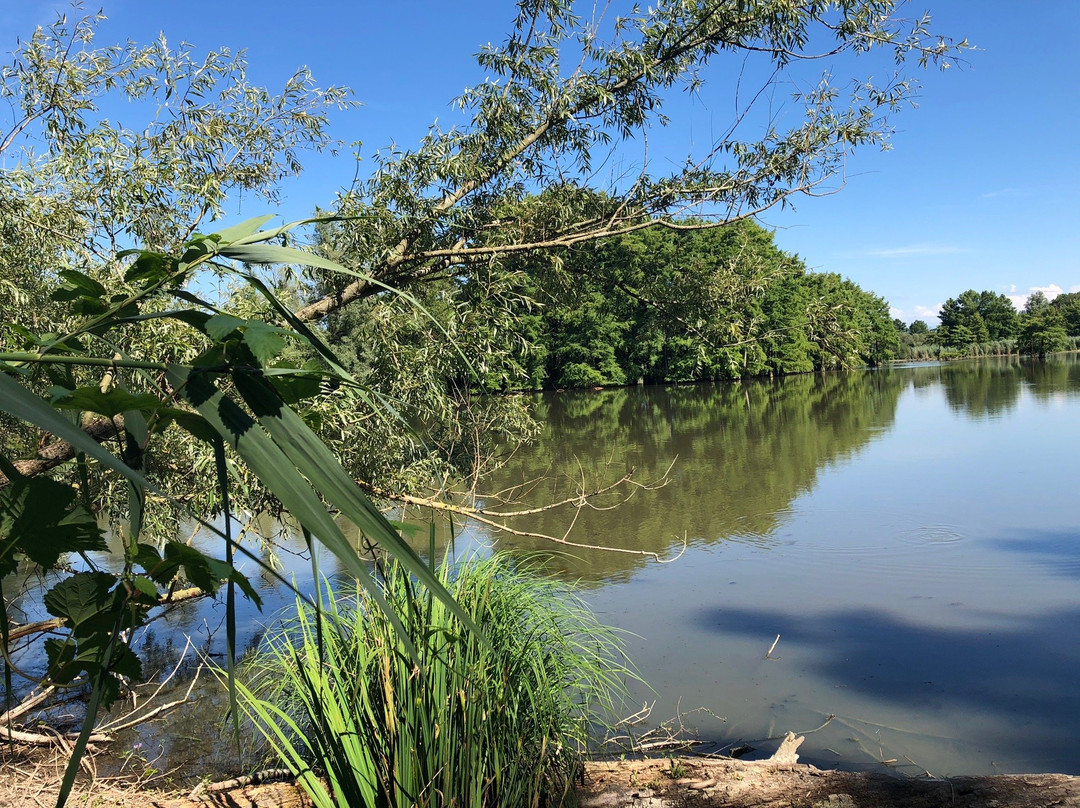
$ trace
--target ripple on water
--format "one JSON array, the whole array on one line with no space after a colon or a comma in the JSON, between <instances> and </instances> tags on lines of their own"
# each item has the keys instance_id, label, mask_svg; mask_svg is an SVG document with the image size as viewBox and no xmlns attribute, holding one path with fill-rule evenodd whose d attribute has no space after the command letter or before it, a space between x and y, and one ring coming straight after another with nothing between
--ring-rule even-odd
<instances>
[{"instance_id":1,"label":"ripple on water","mask_svg":"<svg viewBox=\"0 0 1080 808\"><path fill-rule=\"evenodd\" d=\"M897 539L906 544L920 546L933 546L958 543L965 540L965 535L955 526L944 524L936 524L925 526L916 527L901 531L896 534Z\"/></svg>"}]
</instances>

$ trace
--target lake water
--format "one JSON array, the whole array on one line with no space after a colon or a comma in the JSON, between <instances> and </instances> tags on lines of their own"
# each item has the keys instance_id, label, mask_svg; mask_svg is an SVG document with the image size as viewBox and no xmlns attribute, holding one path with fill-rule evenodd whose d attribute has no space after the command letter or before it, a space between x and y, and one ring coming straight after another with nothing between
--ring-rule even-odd
<instances>
[{"instance_id":1,"label":"lake water","mask_svg":"<svg viewBox=\"0 0 1080 808\"><path fill-rule=\"evenodd\" d=\"M674 460L665 488L639 492L614 510L581 510L569 538L578 542L646 550L679 560L661 565L640 556L572 550L550 562L558 573L580 581L588 600L608 622L630 631L629 655L655 690L654 720L705 707L685 720L703 738L722 744L748 744L766 754L786 730L809 733L802 748L803 760L848 768L894 768L908 773L1080 772L1077 729L1080 721L1080 364L1074 355L1044 364L990 361L899 367L876 371L728 384L545 394L537 402L547 430L536 445L519 451L491 488L538 480L524 501L540 504L573 492L582 479L588 487L634 466L637 481L659 479ZM548 512L514 523L518 529L561 536L572 520L569 513ZM545 542L497 535L478 526L472 534L496 546L545 548Z\"/></svg>"},{"instance_id":2,"label":"lake water","mask_svg":"<svg viewBox=\"0 0 1080 808\"><path fill-rule=\"evenodd\" d=\"M628 654L655 692L637 689L640 700L654 702L650 726L685 712L684 724L720 750L745 743L767 756L785 731L807 732L801 758L821 766L937 775L1053 771L1080 774L1080 485L1080 359L1074 355L1047 362L979 361L726 384L551 393L535 400L546 429L537 444L520 449L485 489L513 495L519 504L539 506L616 479L632 466L639 483L667 479L659 490L638 489L616 508L615 496L596 498L590 508L547 511L513 522L519 530L562 537L578 542L652 552L676 560L662 565L642 556L553 547L543 540L497 534L483 525L458 526L455 543L458 554L497 548L540 551L552 572L579 583L581 593L605 621L626 630ZM161 765L178 766L207 755L206 716L227 709L225 697L208 692L199 706L134 739L162 752ZM222 647L224 606L205 603L169 613L141 643L162 648L185 632L209 650ZM268 603L262 615L241 601L241 643L250 642L290 596L265 575L255 581ZM281 555L288 577L311 581L307 559L290 553L287 538ZM27 600L26 619L40 608Z\"/></svg>"}]
</instances>

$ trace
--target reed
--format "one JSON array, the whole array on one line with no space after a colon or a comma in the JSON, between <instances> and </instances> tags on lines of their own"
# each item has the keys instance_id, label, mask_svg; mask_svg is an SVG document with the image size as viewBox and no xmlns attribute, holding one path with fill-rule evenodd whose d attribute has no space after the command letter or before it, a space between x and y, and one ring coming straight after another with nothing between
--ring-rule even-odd
<instances>
[{"instance_id":1,"label":"reed","mask_svg":"<svg viewBox=\"0 0 1080 808\"><path fill-rule=\"evenodd\" d=\"M481 631L467 630L446 605L395 563L385 568L380 588L390 610L375 607L373 594L360 586L339 600L325 587L322 610L300 600L296 617L269 640L248 665L248 684L239 686L241 706L320 808L372 806L555 806L573 802L573 787L593 730L605 723L623 703L628 670L617 633L598 622L589 609L565 586L500 556L442 568L438 577Z\"/></svg>"}]
</instances>

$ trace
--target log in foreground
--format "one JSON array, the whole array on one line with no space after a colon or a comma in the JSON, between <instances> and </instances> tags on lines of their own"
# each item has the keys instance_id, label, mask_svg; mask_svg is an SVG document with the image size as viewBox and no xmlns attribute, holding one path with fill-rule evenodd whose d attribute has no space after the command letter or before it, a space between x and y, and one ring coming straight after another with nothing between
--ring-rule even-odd
<instances>
[{"instance_id":1,"label":"log in foreground","mask_svg":"<svg viewBox=\"0 0 1080 808\"><path fill-rule=\"evenodd\" d=\"M942 779L896 777L877 773L829 771L798 763L797 749L804 738L789 733L773 757L759 761L696 757L590 762L586 765L585 781L580 796L580 808L838 808L1017 808L1080 807L1080 777L1056 774L973 776ZM154 804L163 808L210 808L214 806L241 806L253 808L310 808L311 804L293 785L281 783L218 793L201 801L171 800Z\"/></svg>"},{"instance_id":2,"label":"log in foreground","mask_svg":"<svg viewBox=\"0 0 1080 808\"><path fill-rule=\"evenodd\" d=\"M800 740L791 735L772 758L760 761L697 757L588 762L580 796L579 808L834 808L1080 808L1080 776L1057 774L973 776L940 779L897 777L877 773L829 771L798 763L795 751ZM76 803L104 808L312 808L312 802L291 781L217 790L212 786L199 798L181 797L174 793L109 787L100 782L76 786ZM36 804L47 805L59 782L58 777L42 783L26 767L6 765L0 768L0 808Z\"/></svg>"}]
</instances>

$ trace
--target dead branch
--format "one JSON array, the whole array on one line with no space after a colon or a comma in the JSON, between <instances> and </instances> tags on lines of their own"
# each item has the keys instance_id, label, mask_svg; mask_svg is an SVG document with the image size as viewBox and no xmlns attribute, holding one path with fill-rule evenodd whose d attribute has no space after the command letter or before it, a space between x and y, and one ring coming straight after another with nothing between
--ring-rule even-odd
<instances>
[{"instance_id":1,"label":"dead branch","mask_svg":"<svg viewBox=\"0 0 1080 808\"><path fill-rule=\"evenodd\" d=\"M9 642L34 634L49 632L63 627L65 623L65 618L51 618L51 619L9 627ZM193 599L204 595L204 591L196 587L192 587L176 591L162 596L159 600L159 605L170 605Z\"/></svg>"},{"instance_id":2,"label":"dead branch","mask_svg":"<svg viewBox=\"0 0 1080 808\"><path fill-rule=\"evenodd\" d=\"M37 451L36 458L14 461L13 465L23 476L32 476L40 474L76 457L78 450L67 441L58 440ZM87 435L100 444L119 433L123 428L123 417L118 415L114 418L96 418L83 427ZM0 472L0 489L5 487L11 482L4 474Z\"/></svg>"},{"instance_id":3,"label":"dead branch","mask_svg":"<svg viewBox=\"0 0 1080 808\"><path fill-rule=\"evenodd\" d=\"M12 724L14 721L37 707L44 702L57 691L55 686L48 686L37 694L33 694L24 699L20 704L0 716L0 724L7 726Z\"/></svg>"}]
</instances>

